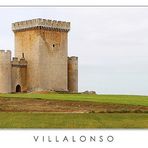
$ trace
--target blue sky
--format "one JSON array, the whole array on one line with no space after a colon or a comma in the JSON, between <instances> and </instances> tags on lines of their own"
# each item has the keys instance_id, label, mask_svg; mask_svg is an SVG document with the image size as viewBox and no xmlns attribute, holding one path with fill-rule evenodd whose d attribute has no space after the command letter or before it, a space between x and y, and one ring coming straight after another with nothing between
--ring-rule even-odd
<instances>
[{"instance_id":1,"label":"blue sky","mask_svg":"<svg viewBox=\"0 0 148 148\"><path fill-rule=\"evenodd\" d=\"M69 55L75 55L79 57L79 91L90 90L94 90L102 94L129 94L148 95L148 17L148 8L144 7L133 8L127 7L129 8L107 7L109 8L101 7L93 7L95 8L87 7L80 8L72 7L71 8L65 7L60 7L56 8L52 7L44 8L11 8L0 8L1 27L0 28L0 49L8 49L14 51L14 38L13 33L11 30L11 23L18 21L31 19L36 18L41 18L65 21L71 21L71 30L69 33Z\"/></svg>"}]
</instances>

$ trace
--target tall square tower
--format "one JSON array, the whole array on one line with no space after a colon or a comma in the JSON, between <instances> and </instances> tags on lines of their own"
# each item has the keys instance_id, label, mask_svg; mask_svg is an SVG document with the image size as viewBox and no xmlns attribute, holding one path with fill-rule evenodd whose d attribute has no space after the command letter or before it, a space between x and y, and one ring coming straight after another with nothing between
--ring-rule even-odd
<instances>
[{"instance_id":1,"label":"tall square tower","mask_svg":"<svg viewBox=\"0 0 148 148\"><path fill-rule=\"evenodd\" d=\"M21 58L23 53L28 63L27 68L27 87L28 91L41 91L46 90L67 91L68 89L68 63L67 59L68 55L68 32L70 29L70 22L65 22L48 20L38 18L40 19L36 19L25 21L17 22L12 24L12 29L15 35L15 55L16 57Z\"/></svg>"}]
</instances>

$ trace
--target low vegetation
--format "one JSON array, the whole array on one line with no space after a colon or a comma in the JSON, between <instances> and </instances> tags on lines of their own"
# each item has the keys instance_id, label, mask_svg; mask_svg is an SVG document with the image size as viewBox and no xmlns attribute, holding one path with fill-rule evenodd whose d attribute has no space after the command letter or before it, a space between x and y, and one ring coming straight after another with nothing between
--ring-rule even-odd
<instances>
[{"instance_id":1,"label":"low vegetation","mask_svg":"<svg viewBox=\"0 0 148 148\"><path fill-rule=\"evenodd\" d=\"M148 96L140 96L118 95L101 95L79 94L60 94L56 93L40 94L26 93L28 94L0 94L0 128L148 128Z\"/></svg>"},{"instance_id":2,"label":"low vegetation","mask_svg":"<svg viewBox=\"0 0 148 148\"><path fill-rule=\"evenodd\" d=\"M137 105L121 104L109 103L105 103L89 101L85 101L65 100L39 99L29 98L31 99L25 98L1 98L0 101L0 111L3 112L47 112L67 113L148 113L148 106Z\"/></svg>"},{"instance_id":3,"label":"low vegetation","mask_svg":"<svg viewBox=\"0 0 148 148\"><path fill-rule=\"evenodd\" d=\"M137 105L148 106L148 96L142 96L118 95L97 95L79 94L58 94L53 93L45 94L37 94L29 93L25 93L23 94L0 94L0 97L13 98L19 98L17 99L26 98L32 98L36 99L36 98L52 100L64 100L81 101L89 101L94 102L107 103L122 104Z\"/></svg>"},{"instance_id":4,"label":"low vegetation","mask_svg":"<svg viewBox=\"0 0 148 148\"><path fill-rule=\"evenodd\" d=\"M11 112L5 113L7 112L1 112L0 115L0 127L3 128L148 128L148 114L138 113L111 113L98 113L100 114L95 113L85 114L87 113L81 114L82 113L77 114L73 113L74 114L68 113L29 113Z\"/></svg>"}]
</instances>

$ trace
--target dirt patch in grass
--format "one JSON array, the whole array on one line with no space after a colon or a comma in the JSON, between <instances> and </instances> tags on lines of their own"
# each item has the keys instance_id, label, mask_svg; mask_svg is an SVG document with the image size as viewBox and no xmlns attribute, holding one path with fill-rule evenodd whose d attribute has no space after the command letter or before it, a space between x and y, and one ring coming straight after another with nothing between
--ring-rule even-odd
<instances>
[{"instance_id":1,"label":"dirt patch in grass","mask_svg":"<svg viewBox=\"0 0 148 148\"><path fill-rule=\"evenodd\" d=\"M21 99L15 98L0 98L0 111L3 112L49 112L76 113L118 113L130 113L134 112L139 113L148 113L148 107L144 106L127 105L113 104L99 103L95 102L77 101L69 101L51 100L35 99L31 99L19 98Z\"/></svg>"}]
</instances>

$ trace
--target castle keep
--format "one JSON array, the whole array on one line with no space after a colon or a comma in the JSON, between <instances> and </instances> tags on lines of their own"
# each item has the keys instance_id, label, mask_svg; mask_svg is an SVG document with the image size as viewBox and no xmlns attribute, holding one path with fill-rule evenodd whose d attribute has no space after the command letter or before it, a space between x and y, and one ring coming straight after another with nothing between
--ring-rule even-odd
<instances>
[{"instance_id":1,"label":"castle keep","mask_svg":"<svg viewBox=\"0 0 148 148\"><path fill-rule=\"evenodd\" d=\"M31 20L18 22L12 24L12 29L14 33L15 37L15 56L11 61L11 51L0 50L0 93L22 92L41 91L48 91L52 90L57 91L61 91L78 92L78 58L74 56L68 58L68 33L70 29L70 23L68 22L55 21L43 19L35 19Z\"/></svg>"}]
</instances>

